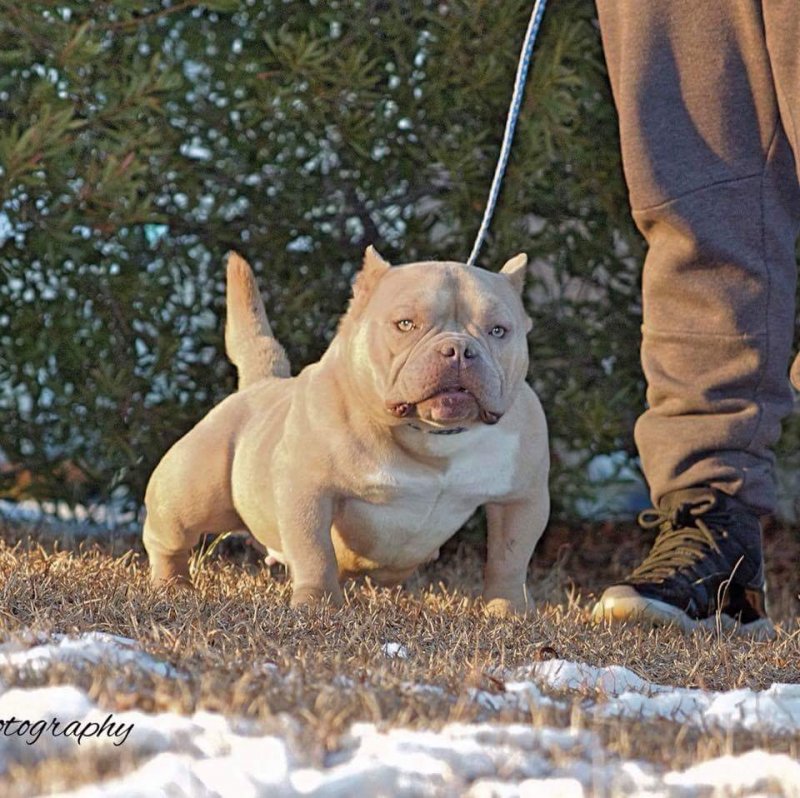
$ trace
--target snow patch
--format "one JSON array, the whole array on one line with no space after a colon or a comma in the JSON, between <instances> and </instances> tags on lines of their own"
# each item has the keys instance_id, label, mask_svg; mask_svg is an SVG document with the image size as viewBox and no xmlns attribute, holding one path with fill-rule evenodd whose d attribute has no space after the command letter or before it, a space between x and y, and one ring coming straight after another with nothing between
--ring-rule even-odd
<instances>
[{"instance_id":1,"label":"snow patch","mask_svg":"<svg viewBox=\"0 0 800 798\"><path fill-rule=\"evenodd\" d=\"M758 750L753 750L737 756L724 756L701 763L681 772L672 772L665 775L663 780L665 784L676 787L713 789L715 794L729 795L757 791L762 795L779 795L796 796L800 795L800 762L784 754L776 754Z\"/></svg>"},{"instance_id":2,"label":"snow patch","mask_svg":"<svg viewBox=\"0 0 800 798\"><path fill-rule=\"evenodd\" d=\"M505 798L601 794L679 798L717 794L765 794L800 795L800 763L787 756L759 750L710 760L681 771L623 759L607 749L595 733L577 728L535 727L529 724L449 723L439 730L383 729L369 723L354 723L336 750L327 754L322 767L310 762L306 751L295 751L284 735L266 734L255 723L202 711L189 716L133 711L112 714L98 707L83 690L70 686L2 690L0 685L0 722L15 718L101 724L111 721L130 730L123 743L128 758L142 763L124 775L64 794L70 798L93 798L171 794L202 796L314 796L333 798L361 795L430 795ZM581 663L553 660L502 672L504 690L494 693L474 689L468 694L488 712L546 706L571 707L577 702L585 712L603 717L659 718L679 724L800 735L800 685L777 684L764 691L711 692L654 684L622 666L599 668ZM51 663L60 661L137 666L163 678L181 678L177 669L142 652L133 640L103 633L44 641L25 651L0 645L0 663L44 673ZM0 735L0 774L13 765L33 765L46 759L114 751L120 739L102 733L82 739L44 732L32 746L24 735ZM402 683L402 691L456 700L439 687ZM263 663L265 671L280 679L273 663ZM355 683L342 679L342 689L355 688Z\"/></svg>"},{"instance_id":3,"label":"snow patch","mask_svg":"<svg viewBox=\"0 0 800 798\"><path fill-rule=\"evenodd\" d=\"M178 671L167 663L160 661L141 651L136 642L127 638L100 632L90 632L73 639L63 635L52 636L55 642L38 645L28 649L20 650L13 644L0 645L0 665L5 665L20 669L29 669L38 673L46 672L52 662L62 662L75 665L84 664L94 665L103 662L119 667L130 664L148 673L165 678L170 677L175 678L179 676Z\"/></svg>"},{"instance_id":4,"label":"snow patch","mask_svg":"<svg viewBox=\"0 0 800 798\"><path fill-rule=\"evenodd\" d=\"M542 695L541 686L550 690L578 693L587 712L603 717L642 719L660 718L683 724L691 724L702 729L715 728L726 731L743 730L773 734L797 734L800 729L800 684L774 684L765 691L743 689L721 692L672 687L649 682L623 666L598 667L561 660L550 660L506 672L506 692L489 700L484 695L481 700L499 711L504 700L519 707L520 697L540 703L548 697Z\"/></svg>"},{"instance_id":5,"label":"snow patch","mask_svg":"<svg viewBox=\"0 0 800 798\"><path fill-rule=\"evenodd\" d=\"M381 650L383 654L389 658L408 659L409 655L407 648L402 644L395 642L387 642L382 645Z\"/></svg>"},{"instance_id":6,"label":"snow patch","mask_svg":"<svg viewBox=\"0 0 800 798\"><path fill-rule=\"evenodd\" d=\"M11 522L36 526L38 534L68 539L83 537L108 538L120 534L136 534L140 530L142 510L135 511L125 506L124 501L113 501L99 504L70 506L63 502L41 502L31 499L14 502L0 499L0 517Z\"/></svg>"}]
</instances>

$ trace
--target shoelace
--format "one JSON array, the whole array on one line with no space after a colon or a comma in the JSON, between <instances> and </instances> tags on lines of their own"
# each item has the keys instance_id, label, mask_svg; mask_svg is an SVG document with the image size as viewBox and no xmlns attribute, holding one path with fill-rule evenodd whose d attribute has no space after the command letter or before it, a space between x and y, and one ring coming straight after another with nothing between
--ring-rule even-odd
<instances>
[{"instance_id":1,"label":"shoelace","mask_svg":"<svg viewBox=\"0 0 800 798\"><path fill-rule=\"evenodd\" d=\"M652 509L643 511L639 516L639 524L643 529L660 528L659 533L648 556L629 578L642 582L661 582L676 575L676 571L690 567L707 558L710 553L723 556L711 529L701 516L713 508L713 503L704 503L693 505L683 505L671 510ZM718 512L713 516L723 527L728 519L728 513Z\"/></svg>"}]
</instances>

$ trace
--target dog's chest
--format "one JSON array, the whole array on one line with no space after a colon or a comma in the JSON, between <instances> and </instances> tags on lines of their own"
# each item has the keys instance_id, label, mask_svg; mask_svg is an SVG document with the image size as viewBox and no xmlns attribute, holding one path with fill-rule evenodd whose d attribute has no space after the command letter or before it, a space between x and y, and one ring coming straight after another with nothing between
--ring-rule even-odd
<instances>
[{"instance_id":1,"label":"dog's chest","mask_svg":"<svg viewBox=\"0 0 800 798\"><path fill-rule=\"evenodd\" d=\"M337 526L352 543L377 561L412 564L422 561L458 530L479 505L506 497L513 488L519 442L516 435L499 429L482 428L461 434L464 440L455 441L455 436L428 436L423 442L430 455L437 450L442 456L439 467L406 461L400 468L395 464L377 469L367 476L358 497L345 501Z\"/></svg>"}]
</instances>

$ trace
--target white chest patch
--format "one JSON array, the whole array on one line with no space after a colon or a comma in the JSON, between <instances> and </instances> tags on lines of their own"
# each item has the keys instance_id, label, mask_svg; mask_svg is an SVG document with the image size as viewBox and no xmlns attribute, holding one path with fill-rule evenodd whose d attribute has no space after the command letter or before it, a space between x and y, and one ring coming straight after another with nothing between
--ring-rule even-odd
<instances>
[{"instance_id":1,"label":"white chest patch","mask_svg":"<svg viewBox=\"0 0 800 798\"><path fill-rule=\"evenodd\" d=\"M518 435L493 427L480 427L457 435L440 436L412 430L417 451L423 446L426 454L442 458L443 464L437 467L405 461L403 468L386 467L366 477L361 497L345 501L336 525L349 547L358 553L382 564L406 567L424 561L461 527L479 505L508 496L513 487L519 444Z\"/></svg>"}]
</instances>

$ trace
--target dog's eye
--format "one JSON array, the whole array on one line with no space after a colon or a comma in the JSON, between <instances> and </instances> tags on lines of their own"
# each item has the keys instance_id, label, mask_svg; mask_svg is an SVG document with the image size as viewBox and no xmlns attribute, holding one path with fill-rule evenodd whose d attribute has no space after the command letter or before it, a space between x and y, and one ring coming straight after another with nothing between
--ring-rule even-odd
<instances>
[{"instance_id":1,"label":"dog's eye","mask_svg":"<svg viewBox=\"0 0 800 798\"><path fill-rule=\"evenodd\" d=\"M402 332L408 332L414 329L415 325L413 321L409 319L403 319L395 323L395 327Z\"/></svg>"},{"instance_id":2,"label":"dog's eye","mask_svg":"<svg viewBox=\"0 0 800 798\"><path fill-rule=\"evenodd\" d=\"M500 325L495 325L490 331L490 335L497 338L502 338L507 334L507 329Z\"/></svg>"}]
</instances>

